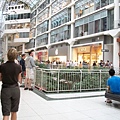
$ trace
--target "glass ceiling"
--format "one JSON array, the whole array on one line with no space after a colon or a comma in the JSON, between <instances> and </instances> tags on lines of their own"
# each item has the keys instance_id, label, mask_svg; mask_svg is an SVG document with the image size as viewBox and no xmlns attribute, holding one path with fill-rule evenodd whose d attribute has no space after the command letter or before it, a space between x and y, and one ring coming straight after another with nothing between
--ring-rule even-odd
<instances>
[{"instance_id":1,"label":"glass ceiling","mask_svg":"<svg viewBox=\"0 0 120 120\"><path fill-rule=\"evenodd\" d=\"M44 0L0 0L0 11L1 9L5 3L6 2L13 3L13 4L17 2L21 1L25 3L31 8L33 8L33 6L37 4L38 1L40 1L40 2Z\"/></svg>"},{"instance_id":2,"label":"glass ceiling","mask_svg":"<svg viewBox=\"0 0 120 120\"><path fill-rule=\"evenodd\" d=\"M30 6L31 9L34 5L36 5L38 1L41 1L39 0L19 0L17 1L21 1L25 3Z\"/></svg>"}]
</instances>

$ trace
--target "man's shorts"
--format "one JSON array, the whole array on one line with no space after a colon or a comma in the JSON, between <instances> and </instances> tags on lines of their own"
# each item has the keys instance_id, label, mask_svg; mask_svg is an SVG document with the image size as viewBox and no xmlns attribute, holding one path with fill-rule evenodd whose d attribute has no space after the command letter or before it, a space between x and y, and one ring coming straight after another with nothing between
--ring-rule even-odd
<instances>
[{"instance_id":1,"label":"man's shorts","mask_svg":"<svg viewBox=\"0 0 120 120\"><path fill-rule=\"evenodd\" d=\"M21 77L24 78L25 76L25 71L22 71Z\"/></svg>"},{"instance_id":2,"label":"man's shorts","mask_svg":"<svg viewBox=\"0 0 120 120\"><path fill-rule=\"evenodd\" d=\"M29 68L26 68L26 78L33 80L34 80L34 70Z\"/></svg>"},{"instance_id":3,"label":"man's shorts","mask_svg":"<svg viewBox=\"0 0 120 120\"><path fill-rule=\"evenodd\" d=\"M10 112L17 112L19 107L20 97L20 90L18 86L11 88L2 88L1 93L1 98L2 112L3 116L9 116L10 114Z\"/></svg>"}]
</instances>

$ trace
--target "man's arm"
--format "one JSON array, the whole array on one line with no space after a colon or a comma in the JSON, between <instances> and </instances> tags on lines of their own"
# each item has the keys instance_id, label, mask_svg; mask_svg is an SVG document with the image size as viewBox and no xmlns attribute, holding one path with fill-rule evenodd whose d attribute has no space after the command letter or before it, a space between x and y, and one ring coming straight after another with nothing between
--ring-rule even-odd
<instances>
[{"instance_id":1,"label":"man's arm","mask_svg":"<svg viewBox=\"0 0 120 120\"><path fill-rule=\"evenodd\" d=\"M110 92L110 86L107 86L107 92Z\"/></svg>"},{"instance_id":2,"label":"man's arm","mask_svg":"<svg viewBox=\"0 0 120 120\"><path fill-rule=\"evenodd\" d=\"M21 85L22 83L21 72L20 74L19 72L18 79L18 81Z\"/></svg>"},{"instance_id":3,"label":"man's arm","mask_svg":"<svg viewBox=\"0 0 120 120\"><path fill-rule=\"evenodd\" d=\"M35 63L32 57L30 61L32 66L32 67L36 67Z\"/></svg>"},{"instance_id":4,"label":"man's arm","mask_svg":"<svg viewBox=\"0 0 120 120\"><path fill-rule=\"evenodd\" d=\"M110 92L110 77L107 81L107 92Z\"/></svg>"}]
</instances>

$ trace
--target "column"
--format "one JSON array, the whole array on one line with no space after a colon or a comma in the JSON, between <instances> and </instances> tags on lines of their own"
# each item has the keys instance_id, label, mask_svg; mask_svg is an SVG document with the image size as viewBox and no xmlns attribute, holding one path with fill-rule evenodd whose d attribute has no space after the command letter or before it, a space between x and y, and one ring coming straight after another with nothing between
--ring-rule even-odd
<instances>
[{"instance_id":1,"label":"column","mask_svg":"<svg viewBox=\"0 0 120 120\"><path fill-rule=\"evenodd\" d=\"M72 20L71 29L71 41L74 37L74 22L73 24L74 18L74 5L72 5L71 10L71 22ZM74 0L71 1L74 2Z\"/></svg>"},{"instance_id":2,"label":"column","mask_svg":"<svg viewBox=\"0 0 120 120\"><path fill-rule=\"evenodd\" d=\"M116 72L116 75L119 71L119 54L118 56L119 48L119 43L117 41L117 37L113 37L113 65ZM119 0L114 0L114 6L115 4L114 11L114 28L118 28L119 18Z\"/></svg>"},{"instance_id":3,"label":"column","mask_svg":"<svg viewBox=\"0 0 120 120\"><path fill-rule=\"evenodd\" d=\"M7 58L8 46L8 36L6 34L5 39L5 50L4 54L5 53L4 57L4 61L5 63L8 59Z\"/></svg>"},{"instance_id":4,"label":"column","mask_svg":"<svg viewBox=\"0 0 120 120\"><path fill-rule=\"evenodd\" d=\"M114 40L113 43L113 66L116 72L116 74L119 73L119 54L118 56L119 48L119 43L117 41L117 37L114 37L113 40Z\"/></svg>"},{"instance_id":5,"label":"column","mask_svg":"<svg viewBox=\"0 0 120 120\"><path fill-rule=\"evenodd\" d=\"M120 20L119 15L119 0L114 0L114 6L115 4L114 11L114 28L118 28L119 18Z\"/></svg>"},{"instance_id":6,"label":"column","mask_svg":"<svg viewBox=\"0 0 120 120\"><path fill-rule=\"evenodd\" d=\"M68 59L72 60L72 45L70 44L69 50L69 54L70 58Z\"/></svg>"},{"instance_id":7,"label":"column","mask_svg":"<svg viewBox=\"0 0 120 120\"><path fill-rule=\"evenodd\" d=\"M23 43L22 46L22 54L26 53L25 52L25 43Z\"/></svg>"},{"instance_id":8,"label":"column","mask_svg":"<svg viewBox=\"0 0 120 120\"><path fill-rule=\"evenodd\" d=\"M72 47L73 43L72 41L74 37L74 21L73 23L74 19L74 5L72 5L71 8L71 22L72 20L71 27L71 37L70 50L69 48L70 52L69 57L71 61L72 59L72 55L73 55L72 51ZM72 4L74 1L75 0L72 0Z\"/></svg>"},{"instance_id":9,"label":"column","mask_svg":"<svg viewBox=\"0 0 120 120\"><path fill-rule=\"evenodd\" d=\"M51 36L50 32L51 30L51 4L50 2L49 13L49 26L48 31L49 29L48 40L48 44L50 44Z\"/></svg>"}]
</instances>

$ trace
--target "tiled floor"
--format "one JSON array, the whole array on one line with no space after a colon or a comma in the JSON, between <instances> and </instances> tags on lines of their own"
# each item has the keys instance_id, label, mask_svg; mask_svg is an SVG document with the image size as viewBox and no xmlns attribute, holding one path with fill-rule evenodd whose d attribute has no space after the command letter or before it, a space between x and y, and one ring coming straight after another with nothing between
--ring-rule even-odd
<instances>
[{"instance_id":1,"label":"tiled floor","mask_svg":"<svg viewBox=\"0 0 120 120\"><path fill-rule=\"evenodd\" d=\"M100 97L84 98L75 99L61 100L55 100L47 101L31 91L24 91L22 87L21 89L21 97L20 108L18 114L18 120L120 120L120 103L113 101L115 103L110 106L111 105L106 105L104 97ZM1 109L0 112L0 119L2 119Z\"/></svg>"}]
</instances>

